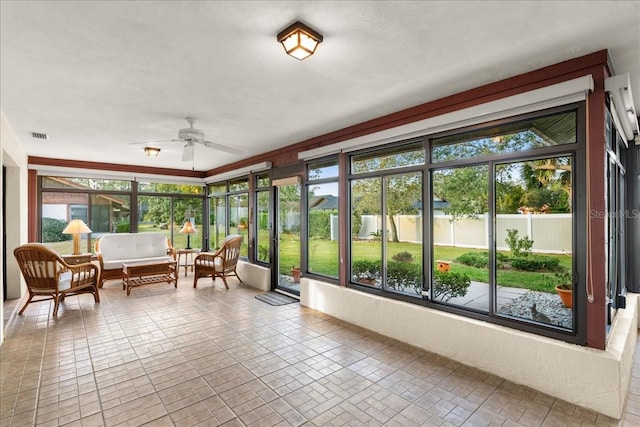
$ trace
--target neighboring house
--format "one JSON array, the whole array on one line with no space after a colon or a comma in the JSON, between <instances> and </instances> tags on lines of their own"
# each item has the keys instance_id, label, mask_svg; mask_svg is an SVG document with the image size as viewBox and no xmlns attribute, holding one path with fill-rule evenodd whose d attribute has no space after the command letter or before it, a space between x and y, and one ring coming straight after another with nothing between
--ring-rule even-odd
<instances>
[{"instance_id":1,"label":"neighboring house","mask_svg":"<svg viewBox=\"0 0 640 427\"><path fill-rule=\"evenodd\" d=\"M74 219L81 219L87 223L89 204L91 205L91 222L89 226L93 233L101 233L116 232L115 228L118 222L128 219L130 207L126 201L112 195L96 195L89 201L86 193L50 191L42 191L42 218L53 218L68 222ZM78 190L85 190L89 188L71 180L61 177L47 177L47 188Z\"/></svg>"}]
</instances>

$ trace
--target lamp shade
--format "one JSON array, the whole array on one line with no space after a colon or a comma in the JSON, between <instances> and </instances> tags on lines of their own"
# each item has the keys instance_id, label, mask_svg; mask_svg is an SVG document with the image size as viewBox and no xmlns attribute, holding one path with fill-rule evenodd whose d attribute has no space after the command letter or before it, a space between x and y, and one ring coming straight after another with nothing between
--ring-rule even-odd
<instances>
[{"instance_id":1,"label":"lamp shade","mask_svg":"<svg viewBox=\"0 0 640 427\"><path fill-rule=\"evenodd\" d=\"M64 234L71 234L92 233L91 229L80 219L73 219L62 232Z\"/></svg>"},{"instance_id":2,"label":"lamp shade","mask_svg":"<svg viewBox=\"0 0 640 427\"><path fill-rule=\"evenodd\" d=\"M187 220L184 224L182 228L179 232L183 234L188 234L188 235L192 234L196 234L197 232L196 228L195 228L191 222L192 221Z\"/></svg>"},{"instance_id":3,"label":"lamp shade","mask_svg":"<svg viewBox=\"0 0 640 427\"><path fill-rule=\"evenodd\" d=\"M77 256L80 252L80 234L87 233L92 233L91 229L80 219L73 219L62 232L64 234L73 234L73 254Z\"/></svg>"},{"instance_id":4,"label":"lamp shade","mask_svg":"<svg viewBox=\"0 0 640 427\"><path fill-rule=\"evenodd\" d=\"M277 36L277 40L282 44L287 54L297 59L302 60L310 56L314 53L317 45L323 41L323 36L314 30L302 23L298 21L280 32Z\"/></svg>"}]
</instances>

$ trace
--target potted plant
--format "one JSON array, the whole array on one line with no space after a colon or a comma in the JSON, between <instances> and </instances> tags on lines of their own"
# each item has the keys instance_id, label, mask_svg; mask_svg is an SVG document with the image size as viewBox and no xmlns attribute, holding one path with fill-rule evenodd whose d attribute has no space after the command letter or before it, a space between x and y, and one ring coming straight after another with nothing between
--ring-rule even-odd
<instances>
[{"instance_id":1,"label":"potted plant","mask_svg":"<svg viewBox=\"0 0 640 427\"><path fill-rule=\"evenodd\" d=\"M293 282L295 283L299 283L300 281L301 274L300 267L293 266L291 269L291 274L293 278Z\"/></svg>"},{"instance_id":2,"label":"potted plant","mask_svg":"<svg viewBox=\"0 0 640 427\"><path fill-rule=\"evenodd\" d=\"M563 303L566 308L572 308L573 297L572 294L573 276L571 270L563 270L555 273L557 286L556 284L555 290L560 297Z\"/></svg>"}]
</instances>

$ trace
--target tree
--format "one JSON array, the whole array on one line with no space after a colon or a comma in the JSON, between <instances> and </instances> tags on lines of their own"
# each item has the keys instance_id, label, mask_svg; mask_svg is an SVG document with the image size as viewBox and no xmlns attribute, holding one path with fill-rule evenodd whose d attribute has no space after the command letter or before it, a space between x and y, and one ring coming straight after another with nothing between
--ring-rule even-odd
<instances>
[{"instance_id":1,"label":"tree","mask_svg":"<svg viewBox=\"0 0 640 427\"><path fill-rule=\"evenodd\" d=\"M447 208L443 209L446 214L450 215L455 219L459 219L465 217L470 217L474 218L488 211L488 167L485 165L479 165L452 169L438 170L433 172L432 176L433 190L434 195L449 203Z\"/></svg>"},{"instance_id":2,"label":"tree","mask_svg":"<svg viewBox=\"0 0 640 427\"><path fill-rule=\"evenodd\" d=\"M417 213L422 200L422 175L418 172L408 174L401 174L356 180L352 181L352 216L356 209L362 214L376 215L381 213L387 218L390 228L389 233L390 241L399 242L397 227L394 217L396 215ZM354 173L393 169L424 163L424 150L421 145L412 145L400 151L377 153L368 157L361 157L354 161L353 166ZM382 191L383 187L386 201L386 205L382 207Z\"/></svg>"},{"instance_id":3,"label":"tree","mask_svg":"<svg viewBox=\"0 0 640 427\"><path fill-rule=\"evenodd\" d=\"M187 185L165 184L153 184L153 190L159 193L172 194L165 196L151 196L143 195L139 196L139 201L140 211L144 213L142 220L146 222L152 222L157 224L170 222L172 209L174 214L173 218L174 222L182 224L187 219L186 214L191 211L197 224L202 224L202 198L198 197L181 197L181 195L196 194L201 194L201 188L196 186Z\"/></svg>"},{"instance_id":4,"label":"tree","mask_svg":"<svg viewBox=\"0 0 640 427\"><path fill-rule=\"evenodd\" d=\"M572 185L572 157L567 156L565 157L556 157L525 162L522 168L522 174L527 190L523 198L525 205L539 208L545 203L555 208L556 211L571 211Z\"/></svg>"}]
</instances>

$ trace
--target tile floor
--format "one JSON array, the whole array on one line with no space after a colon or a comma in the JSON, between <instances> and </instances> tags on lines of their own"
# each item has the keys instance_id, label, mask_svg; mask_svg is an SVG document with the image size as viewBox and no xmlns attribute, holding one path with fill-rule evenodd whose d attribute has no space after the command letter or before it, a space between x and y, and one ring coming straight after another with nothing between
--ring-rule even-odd
<instances>
[{"instance_id":1,"label":"tile floor","mask_svg":"<svg viewBox=\"0 0 640 427\"><path fill-rule=\"evenodd\" d=\"M256 289L233 282L226 291L220 281L200 280L198 290L191 287L191 277L180 277L178 289L162 284L134 289L128 298L117 281L107 282L101 293L102 303L94 304L92 296L69 297L61 307L58 319L52 319L50 302L31 304L23 316L16 316L8 327L6 340L1 348L0 426L192 426L322 426L384 425L389 426L585 426L640 425L640 357L636 355L626 412L620 422L450 360L367 331L294 303L283 306L271 306L254 298Z\"/></svg>"}]
</instances>

